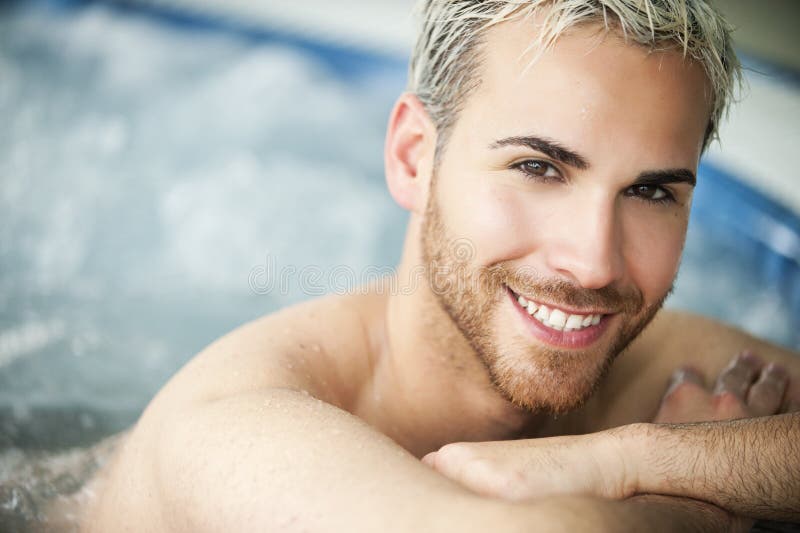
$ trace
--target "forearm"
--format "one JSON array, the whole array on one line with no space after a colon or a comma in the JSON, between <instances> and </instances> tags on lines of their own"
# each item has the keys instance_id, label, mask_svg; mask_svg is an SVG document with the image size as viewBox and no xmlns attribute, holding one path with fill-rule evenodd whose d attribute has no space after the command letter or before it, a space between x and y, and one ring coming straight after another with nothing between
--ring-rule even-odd
<instances>
[{"instance_id":1,"label":"forearm","mask_svg":"<svg viewBox=\"0 0 800 533\"><path fill-rule=\"evenodd\" d=\"M622 431L628 443L622 447L636 469L636 491L642 493L681 495L713 503L739 515L774 520L800 520L800 412L767 417L720 422L675 425L663 424L636 425L631 432Z\"/></svg>"},{"instance_id":2,"label":"forearm","mask_svg":"<svg viewBox=\"0 0 800 533\"><path fill-rule=\"evenodd\" d=\"M644 495L634 496L625 500L616 500L584 495L549 496L536 501L534 508L538 515L535 530L552 531L550 524L558 524L565 531L623 532L646 531L650 533L728 533L738 530L741 521L714 505L685 498L655 495Z\"/></svg>"},{"instance_id":3,"label":"forearm","mask_svg":"<svg viewBox=\"0 0 800 533\"><path fill-rule=\"evenodd\" d=\"M712 504L705 502L682 497L648 494L634 496L625 500L614 502L619 508L617 512L620 524L643 523L648 525L647 530L653 532L673 532L678 531L684 533L711 533L715 532L726 533L740 530L742 525L746 526L748 522L738 518ZM625 530L635 531L641 528L623 526L616 529L620 531ZM744 527L745 532L750 528Z\"/></svg>"},{"instance_id":4,"label":"forearm","mask_svg":"<svg viewBox=\"0 0 800 533\"><path fill-rule=\"evenodd\" d=\"M527 532L538 529L554 532L591 531L714 531L713 526L724 524L727 516L709 510L711 506L669 498L636 498L622 502L587 496L563 496L531 502L508 502L478 496L429 469L391 440L352 415L301 393L284 390L272 390L215 402L176 427L163 456L161 469L169 480L163 490L172 511L161 515L174 515L171 525L175 531L230 531L259 530L314 531Z\"/></svg>"}]
</instances>

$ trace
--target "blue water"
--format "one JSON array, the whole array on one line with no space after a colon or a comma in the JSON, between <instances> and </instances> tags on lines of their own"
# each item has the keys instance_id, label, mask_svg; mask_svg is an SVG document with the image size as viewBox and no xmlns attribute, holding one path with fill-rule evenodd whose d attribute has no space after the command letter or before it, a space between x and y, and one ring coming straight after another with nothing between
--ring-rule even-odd
<instances>
[{"instance_id":1,"label":"blue water","mask_svg":"<svg viewBox=\"0 0 800 533\"><path fill-rule=\"evenodd\" d=\"M404 88L404 61L356 54L266 35L243 34L172 20L165 23L149 13L81 2L59 11L38 4L0 3L0 294L0 450L15 447L57 448L87 443L130 424L164 381L201 348L236 325L329 288L330 278L303 292L297 275L289 279L284 290L260 291L264 268L315 266L329 274L338 265L348 265L356 272L370 265L391 266L398 260L406 216L391 200L383 184L382 149L384 128L393 99ZM711 314L780 343L800 348L800 252L794 247L800 233L796 217L710 167L703 168L684 263L670 305Z\"/></svg>"}]
</instances>

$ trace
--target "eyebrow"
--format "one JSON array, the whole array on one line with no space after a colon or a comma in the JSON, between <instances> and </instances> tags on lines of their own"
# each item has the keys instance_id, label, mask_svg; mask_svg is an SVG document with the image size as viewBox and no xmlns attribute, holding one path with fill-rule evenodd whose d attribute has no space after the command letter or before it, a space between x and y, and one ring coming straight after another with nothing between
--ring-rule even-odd
<instances>
[{"instance_id":1,"label":"eyebrow","mask_svg":"<svg viewBox=\"0 0 800 533\"><path fill-rule=\"evenodd\" d=\"M587 170L590 166L586 158L551 139L535 136L515 136L496 140L489 147L494 149L510 146L524 146L542 153L550 158L581 170ZM684 168L677 168L641 172L637 177L634 184L645 185L658 185L670 183L686 183L692 186L696 186L696 176L692 170Z\"/></svg>"},{"instance_id":2,"label":"eyebrow","mask_svg":"<svg viewBox=\"0 0 800 533\"><path fill-rule=\"evenodd\" d=\"M691 170L683 168L668 169L653 171L647 171L639 174L635 182L636 185L658 185L670 183L686 183L694 187L696 184L696 176Z\"/></svg>"},{"instance_id":3,"label":"eyebrow","mask_svg":"<svg viewBox=\"0 0 800 533\"><path fill-rule=\"evenodd\" d=\"M558 143L550 139L533 136L515 136L497 140L491 144L489 148L496 149L508 146L525 146L542 153L553 159L581 170L585 170L589 168L589 164L585 158L577 153L564 147Z\"/></svg>"}]
</instances>

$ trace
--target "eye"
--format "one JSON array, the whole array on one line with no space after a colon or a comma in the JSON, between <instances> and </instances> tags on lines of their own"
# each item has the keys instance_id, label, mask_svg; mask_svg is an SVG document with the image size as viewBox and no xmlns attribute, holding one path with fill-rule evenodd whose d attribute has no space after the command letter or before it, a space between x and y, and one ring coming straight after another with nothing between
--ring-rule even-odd
<instances>
[{"instance_id":1,"label":"eye","mask_svg":"<svg viewBox=\"0 0 800 533\"><path fill-rule=\"evenodd\" d=\"M662 187L656 185L638 184L640 185L635 185L626 190L626 195L636 197L652 203L665 203L674 201L672 194Z\"/></svg>"},{"instance_id":2,"label":"eye","mask_svg":"<svg viewBox=\"0 0 800 533\"><path fill-rule=\"evenodd\" d=\"M525 160L513 165L512 168L516 168L529 178L541 181L543 180L548 181L561 181L561 174L555 166L543 160Z\"/></svg>"}]
</instances>

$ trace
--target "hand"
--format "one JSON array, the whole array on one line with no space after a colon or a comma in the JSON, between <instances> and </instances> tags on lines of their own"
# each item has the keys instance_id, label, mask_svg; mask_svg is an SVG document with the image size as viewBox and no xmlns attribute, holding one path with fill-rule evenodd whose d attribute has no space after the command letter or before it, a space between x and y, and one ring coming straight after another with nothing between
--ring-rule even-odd
<instances>
[{"instance_id":1,"label":"hand","mask_svg":"<svg viewBox=\"0 0 800 533\"><path fill-rule=\"evenodd\" d=\"M745 351L734 357L726 368L719 375L712 391L706 388L704 377L696 370L686 367L677 370L672 377L653 422L658 423L680 423L713 421L773 415L780 412L784 395L788 385L788 374L782 367L773 363L765 365L761 359L753 353Z\"/></svg>"},{"instance_id":2,"label":"hand","mask_svg":"<svg viewBox=\"0 0 800 533\"><path fill-rule=\"evenodd\" d=\"M626 477L623 458L615 430L587 435L475 443L464 442L445 445L436 452L429 453L421 460L439 472L479 494L517 501L533 499L551 495L588 494L617 499L632 495L635 487Z\"/></svg>"},{"instance_id":3,"label":"hand","mask_svg":"<svg viewBox=\"0 0 800 533\"><path fill-rule=\"evenodd\" d=\"M679 423L715 421L773 415L780 412L784 395L788 385L788 374L783 368L773 363L765 365L761 359L750 351L744 351L734 357L717 378L713 390L706 389L704 376L690 367L680 368L673 374L653 423ZM728 513L732 531L749 531L752 525L751 520Z\"/></svg>"}]
</instances>

